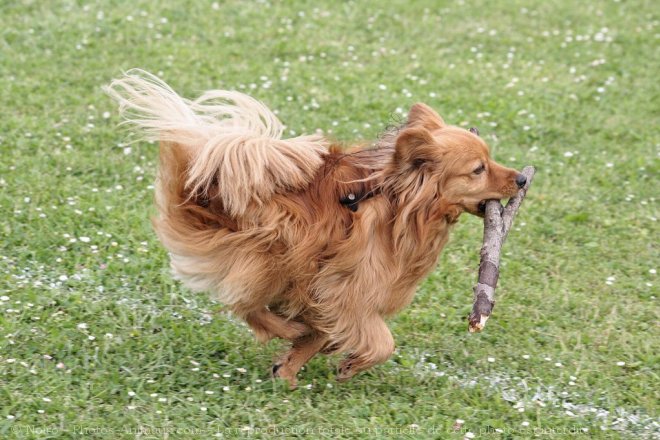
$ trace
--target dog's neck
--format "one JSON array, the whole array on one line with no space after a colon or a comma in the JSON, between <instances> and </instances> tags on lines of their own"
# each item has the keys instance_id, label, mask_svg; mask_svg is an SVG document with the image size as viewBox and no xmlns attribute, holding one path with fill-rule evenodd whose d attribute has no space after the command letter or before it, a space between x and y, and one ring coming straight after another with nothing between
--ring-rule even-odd
<instances>
[{"instance_id":1,"label":"dog's neck","mask_svg":"<svg viewBox=\"0 0 660 440\"><path fill-rule=\"evenodd\" d=\"M442 237L444 242L451 226L456 222L461 211L457 206L450 204L445 200L429 185L425 183L425 177L419 172L407 172L406 174L396 173L385 176L380 186L380 193L387 201L391 208L392 237L395 251L410 255L419 251L423 253L435 248L436 237Z\"/></svg>"}]
</instances>

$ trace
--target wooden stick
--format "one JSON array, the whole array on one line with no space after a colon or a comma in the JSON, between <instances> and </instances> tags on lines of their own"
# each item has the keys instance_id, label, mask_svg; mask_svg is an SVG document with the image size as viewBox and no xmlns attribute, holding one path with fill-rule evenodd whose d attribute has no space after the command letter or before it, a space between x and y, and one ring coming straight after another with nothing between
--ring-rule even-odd
<instances>
[{"instance_id":1,"label":"wooden stick","mask_svg":"<svg viewBox=\"0 0 660 440\"><path fill-rule=\"evenodd\" d=\"M486 211L484 221L484 228L483 245L481 249L481 257L479 269L478 282L474 288L474 301L471 314L469 316L469 332L474 333L482 330L490 316L495 303L494 295L499 275L499 269L501 250L511 227L514 218L525 196L535 174L535 168L527 165L521 172L526 178L526 183L515 196L511 198L504 208L498 200L491 200L486 203Z\"/></svg>"}]
</instances>

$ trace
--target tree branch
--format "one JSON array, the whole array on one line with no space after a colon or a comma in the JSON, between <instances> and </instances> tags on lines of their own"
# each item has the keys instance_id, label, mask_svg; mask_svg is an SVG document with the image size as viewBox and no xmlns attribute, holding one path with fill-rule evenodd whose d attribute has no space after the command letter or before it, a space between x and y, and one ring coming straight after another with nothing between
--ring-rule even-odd
<instances>
[{"instance_id":1,"label":"tree branch","mask_svg":"<svg viewBox=\"0 0 660 440\"><path fill-rule=\"evenodd\" d=\"M499 275L499 269L501 250L511 227L514 218L525 196L535 174L535 169L531 166L526 166L521 173L527 177L526 183L515 196L511 198L504 208L498 200L491 200L486 203L486 212L484 220L484 232L483 245L481 249L481 259L479 269L478 281L474 289L474 301L471 314L469 316L469 332L478 332L482 330L490 316L495 303L494 295Z\"/></svg>"}]
</instances>

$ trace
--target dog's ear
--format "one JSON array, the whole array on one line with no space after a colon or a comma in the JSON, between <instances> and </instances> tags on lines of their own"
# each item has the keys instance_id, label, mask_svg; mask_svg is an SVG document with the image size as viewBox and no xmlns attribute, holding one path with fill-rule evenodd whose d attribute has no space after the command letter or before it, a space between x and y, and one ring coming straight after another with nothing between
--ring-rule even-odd
<instances>
[{"instance_id":1,"label":"dog's ear","mask_svg":"<svg viewBox=\"0 0 660 440\"><path fill-rule=\"evenodd\" d=\"M411 127L416 125L424 127L428 130L432 131L444 127L445 123L438 113L437 113L429 106L423 103L416 103L411 108L409 112L407 125Z\"/></svg>"},{"instance_id":2,"label":"dog's ear","mask_svg":"<svg viewBox=\"0 0 660 440\"><path fill-rule=\"evenodd\" d=\"M417 168L427 161L432 161L437 153L437 148L434 144L434 139L430 131L425 126L417 125L405 129L398 135L395 146L395 157L401 163L412 165Z\"/></svg>"}]
</instances>

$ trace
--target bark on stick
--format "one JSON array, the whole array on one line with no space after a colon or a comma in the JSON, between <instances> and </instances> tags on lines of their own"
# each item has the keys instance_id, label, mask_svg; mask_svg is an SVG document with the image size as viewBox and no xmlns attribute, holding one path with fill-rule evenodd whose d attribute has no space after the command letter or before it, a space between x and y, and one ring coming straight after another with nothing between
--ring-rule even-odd
<instances>
[{"instance_id":1,"label":"bark on stick","mask_svg":"<svg viewBox=\"0 0 660 440\"><path fill-rule=\"evenodd\" d=\"M481 259L479 269L478 282L474 288L474 301L471 314L469 316L469 332L478 332L482 330L490 316L495 303L494 295L498 280L501 249L511 227L514 218L525 196L534 176L535 170L533 166L526 166L521 173L526 176L526 183L515 196L511 198L504 208L498 200L491 200L486 203L486 211L484 221L484 230L483 245L481 249Z\"/></svg>"}]
</instances>

